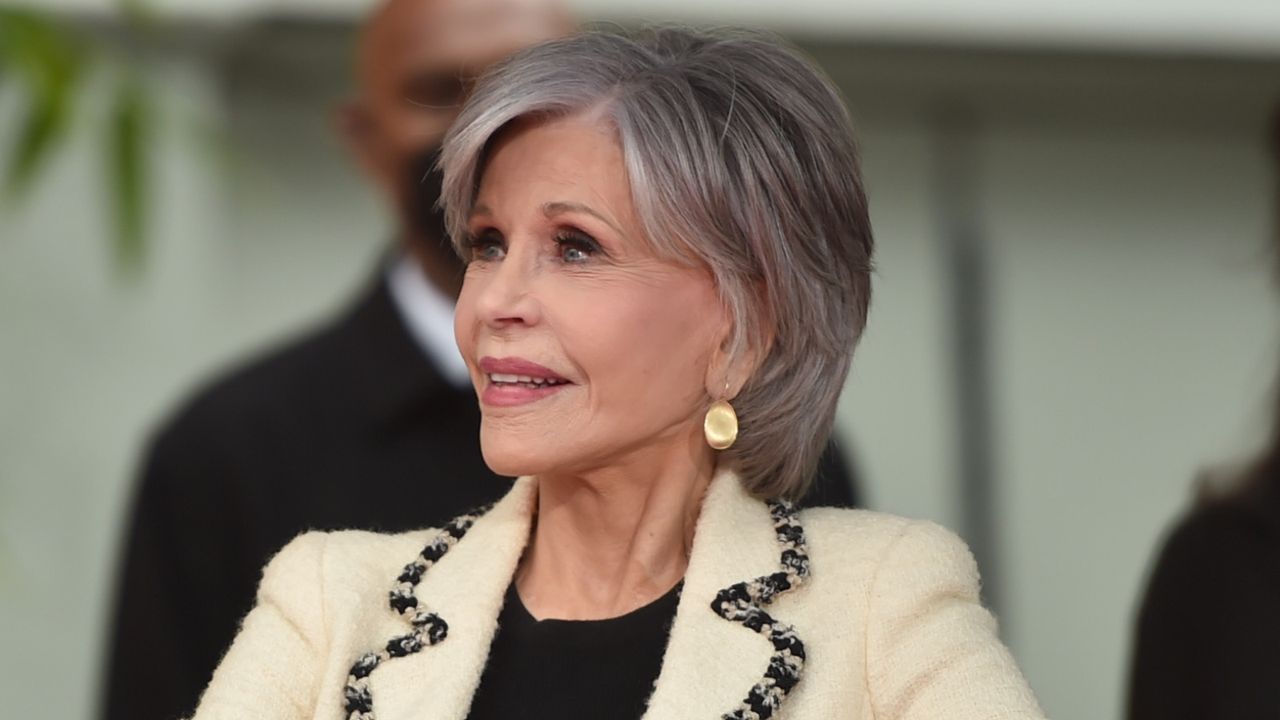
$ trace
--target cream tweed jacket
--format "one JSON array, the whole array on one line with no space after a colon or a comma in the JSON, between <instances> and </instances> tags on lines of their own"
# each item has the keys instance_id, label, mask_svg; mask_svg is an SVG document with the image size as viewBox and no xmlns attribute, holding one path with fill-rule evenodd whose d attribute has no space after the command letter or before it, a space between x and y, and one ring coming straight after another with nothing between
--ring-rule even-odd
<instances>
[{"instance_id":1,"label":"cream tweed jacket","mask_svg":"<svg viewBox=\"0 0 1280 720\"><path fill-rule=\"evenodd\" d=\"M731 471L719 471L710 485L697 525L685 581L660 672L644 716L646 720L745 718L884 720L1038 720L1044 717L1008 651L997 639L993 617L978 603L978 571L969 550L954 535L935 525L867 511L823 508L795 512L751 498ZM256 603L204 694L193 720L463 720L481 676L505 593L528 538L537 495L537 480L521 477L503 499L472 523L460 540L434 529L387 536L355 531L303 534L283 549L266 567ZM414 644L414 614L426 619Z\"/></svg>"}]
</instances>

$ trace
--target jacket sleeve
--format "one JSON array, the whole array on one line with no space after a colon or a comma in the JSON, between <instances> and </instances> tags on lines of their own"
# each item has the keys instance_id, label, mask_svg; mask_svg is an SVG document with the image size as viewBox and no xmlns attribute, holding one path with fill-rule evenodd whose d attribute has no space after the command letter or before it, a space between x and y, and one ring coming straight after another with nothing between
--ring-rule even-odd
<instances>
[{"instance_id":1,"label":"jacket sleeve","mask_svg":"<svg viewBox=\"0 0 1280 720\"><path fill-rule=\"evenodd\" d=\"M997 638L994 617L980 605L978 572L975 561L965 544L949 531L930 523L909 523L886 551L870 587L867 638L867 667L870 698L876 720L1042 720L1044 716L1010 654Z\"/></svg>"},{"instance_id":2,"label":"jacket sleeve","mask_svg":"<svg viewBox=\"0 0 1280 720\"><path fill-rule=\"evenodd\" d=\"M201 700L193 720L305 720L311 718L317 699L321 675L327 653L327 632L324 608L323 557L327 534L307 532L288 544L266 567L258 593L256 607L246 616L239 633L217 669Z\"/></svg>"}]
</instances>

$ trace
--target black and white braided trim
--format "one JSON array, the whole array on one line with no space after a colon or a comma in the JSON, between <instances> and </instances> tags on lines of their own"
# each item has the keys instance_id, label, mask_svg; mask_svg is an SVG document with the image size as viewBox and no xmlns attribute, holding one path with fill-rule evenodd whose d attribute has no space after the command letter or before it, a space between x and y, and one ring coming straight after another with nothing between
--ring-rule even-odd
<instances>
[{"instance_id":1,"label":"black and white braided trim","mask_svg":"<svg viewBox=\"0 0 1280 720\"><path fill-rule=\"evenodd\" d=\"M362 655L351 668L344 688L345 708L348 720L375 720L372 695L369 685L369 677L378 666L387 660L416 653L426 646L438 644L447 638L448 625L440 616L420 606L414 591L425 572L463 538L475 521L487 511L488 507L453 519L431 540L414 561L406 565L389 594L389 607L410 624L411 632L391 639L383 649Z\"/></svg>"},{"instance_id":2,"label":"black and white braided trim","mask_svg":"<svg viewBox=\"0 0 1280 720\"><path fill-rule=\"evenodd\" d=\"M791 626L778 622L762 609L779 595L800 585L809 574L809 563L803 529L792 504L784 501L768 501L769 508L778 541L782 548L780 571L735 584L720 591L710 606L723 619L740 623L769 639L775 650L762 680L754 685L739 706L722 716L722 720L765 720L773 716L791 690L799 682L805 659L804 644Z\"/></svg>"}]
</instances>

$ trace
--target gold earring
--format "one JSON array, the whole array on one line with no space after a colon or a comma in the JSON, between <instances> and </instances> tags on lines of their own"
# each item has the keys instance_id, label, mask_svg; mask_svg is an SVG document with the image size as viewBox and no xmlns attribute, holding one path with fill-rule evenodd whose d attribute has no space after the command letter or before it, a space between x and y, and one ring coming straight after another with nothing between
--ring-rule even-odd
<instances>
[{"instance_id":1,"label":"gold earring","mask_svg":"<svg viewBox=\"0 0 1280 720\"><path fill-rule=\"evenodd\" d=\"M707 442L710 447L717 450L725 450L733 445L738 435L738 421L736 413L730 403L724 400L719 400L712 404L706 414L704 421L704 434Z\"/></svg>"}]
</instances>

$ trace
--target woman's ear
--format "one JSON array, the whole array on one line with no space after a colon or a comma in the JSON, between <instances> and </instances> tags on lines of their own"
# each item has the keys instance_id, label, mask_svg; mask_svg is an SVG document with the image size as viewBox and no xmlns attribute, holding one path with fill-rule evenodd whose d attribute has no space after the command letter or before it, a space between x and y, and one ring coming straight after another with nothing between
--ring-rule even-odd
<instances>
[{"instance_id":1,"label":"woman's ear","mask_svg":"<svg viewBox=\"0 0 1280 720\"><path fill-rule=\"evenodd\" d=\"M739 335L731 313L726 306L721 331L717 337L717 342L708 366L706 385L708 395L715 399L731 400L738 395L760 368L771 349L773 342L772 323L762 324L753 332L748 328Z\"/></svg>"}]
</instances>

